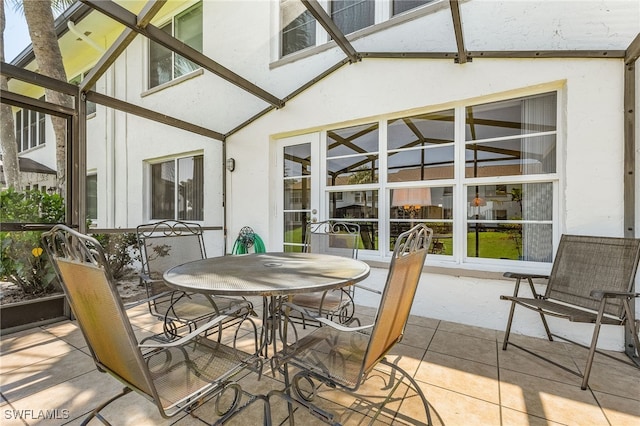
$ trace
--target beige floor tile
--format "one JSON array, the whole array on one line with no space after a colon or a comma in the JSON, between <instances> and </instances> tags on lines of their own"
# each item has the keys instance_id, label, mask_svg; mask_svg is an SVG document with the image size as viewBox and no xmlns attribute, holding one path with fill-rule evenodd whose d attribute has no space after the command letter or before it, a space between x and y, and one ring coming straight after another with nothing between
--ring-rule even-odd
<instances>
[{"instance_id":1,"label":"beige floor tile","mask_svg":"<svg viewBox=\"0 0 640 426\"><path fill-rule=\"evenodd\" d=\"M3 396L12 402L29 395L64 382L81 375L96 369L93 359L85 353L78 350L75 350L56 357L49 358L38 363L27 366L7 372L3 374L1 390Z\"/></svg>"},{"instance_id":2,"label":"beige floor tile","mask_svg":"<svg viewBox=\"0 0 640 426\"><path fill-rule=\"evenodd\" d=\"M563 369L526 352L516 347L511 346L506 350L499 349L498 352L500 370L505 369L533 375L539 377L574 385L580 385L582 378ZM549 352L541 352L539 353L554 362L577 373L579 370L573 359L567 356Z\"/></svg>"},{"instance_id":3,"label":"beige floor tile","mask_svg":"<svg viewBox=\"0 0 640 426\"><path fill-rule=\"evenodd\" d=\"M496 404L500 402L498 374L495 367L487 364L474 362L460 358L428 351L416 375L416 380L447 389L478 399Z\"/></svg>"},{"instance_id":4,"label":"beige floor tile","mask_svg":"<svg viewBox=\"0 0 640 426\"><path fill-rule=\"evenodd\" d=\"M38 419L28 422L29 425L41 425L51 426L61 424L78 417L82 417L101 402L120 392L122 385L117 381L106 374L94 371L48 388L12 402L13 408L17 410L30 410L35 411L40 410L58 413L63 418L54 420Z\"/></svg>"},{"instance_id":5,"label":"beige floor tile","mask_svg":"<svg viewBox=\"0 0 640 426\"><path fill-rule=\"evenodd\" d=\"M606 393L594 392L594 394L611 425L622 426L637 426L640 422L640 404L637 399L623 398ZM636 395L640 392L638 385L640 382L636 382L636 385L629 388L630 395L635 391Z\"/></svg>"},{"instance_id":6,"label":"beige floor tile","mask_svg":"<svg viewBox=\"0 0 640 426\"><path fill-rule=\"evenodd\" d=\"M431 408L431 418L434 425L460 426L479 425L500 425L500 406L446 389L426 384L420 383L422 389L426 396Z\"/></svg>"},{"instance_id":7,"label":"beige floor tile","mask_svg":"<svg viewBox=\"0 0 640 426\"><path fill-rule=\"evenodd\" d=\"M482 338L469 336L437 330L428 349L431 351L466 359L471 361L480 362L491 365L497 365L497 353L496 342Z\"/></svg>"},{"instance_id":8,"label":"beige floor tile","mask_svg":"<svg viewBox=\"0 0 640 426\"><path fill-rule=\"evenodd\" d=\"M640 407L640 369L635 367L617 362L613 362L613 364L603 364L594 362L588 382L588 386L594 391L605 393L622 397L634 399ZM581 364L579 367L581 371L584 371L585 366Z\"/></svg>"},{"instance_id":9,"label":"beige floor tile","mask_svg":"<svg viewBox=\"0 0 640 426\"><path fill-rule=\"evenodd\" d=\"M32 343L28 345L24 345L20 348L15 350L3 351L0 357L0 374L4 375L7 372L40 362L52 357L56 357L74 350L74 347L50 334L46 333L48 337Z\"/></svg>"},{"instance_id":10,"label":"beige floor tile","mask_svg":"<svg viewBox=\"0 0 640 426\"><path fill-rule=\"evenodd\" d=\"M550 421L546 419L529 415L525 413L507 408L502 407L501 412L501 426L524 426L522 425L530 426L562 426L562 424Z\"/></svg>"},{"instance_id":11,"label":"beige floor tile","mask_svg":"<svg viewBox=\"0 0 640 426\"><path fill-rule=\"evenodd\" d=\"M418 326L426 328L437 329L441 321L436 319L412 315L409 318L407 324L412 325Z\"/></svg>"},{"instance_id":12,"label":"beige floor tile","mask_svg":"<svg viewBox=\"0 0 640 426\"><path fill-rule=\"evenodd\" d=\"M501 402L503 406L508 408L552 421L569 425L609 425L591 392L581 390L579 386L567 384L507 370L501 370L500 377L500 384Z\"/></svg>"},{"instance_id":13,"label":"beige floor tile","mask_svg":"<svg viewBox=\"0 0 640 426\"><path fill-rule=\"evenodd\" d=\"M5 354L9 354L16 351L41 344L51 341L54 336L38 327L33 329L25 330L0 337L0 353Z\"/></svg>"},{"instance_id":14,"label":"beige floor tile","mask_svg":"<svg viewBox=\"0 0 640 426\"><path fill-rule=\"evenodd\" d=\"M440 321L438 327L438 331L444 331L463 335L478 338L484 338L493 341L497 340L498 332L495 330L469 325L463 324L446 321Z\"/></svg>"},{"instance_id":15,"label":"beige floor tile","mask_svg":"<svg viewBox=\"0 0 640 426\"><path fill-rule=\"evenodd\" d=\"M43 329L64 341L77 348L83 348L87 346L87 344L81 331L75 322L69 321L63 321L63 322L50 325L43 327Z\"/></svg>"},{"instance_id":16,"label":"beige floor tile","mask_svg":"<svg viewBox=\"0 0 640 426\"><path fill-rule=\"evenodd\" d=\"M407 324L405 328L405 332L401 341L403 344L421 348L427 348L433 337L436 331L436 330L432 328L428 328L418 325Z\"/></svg>"}]
</instances>

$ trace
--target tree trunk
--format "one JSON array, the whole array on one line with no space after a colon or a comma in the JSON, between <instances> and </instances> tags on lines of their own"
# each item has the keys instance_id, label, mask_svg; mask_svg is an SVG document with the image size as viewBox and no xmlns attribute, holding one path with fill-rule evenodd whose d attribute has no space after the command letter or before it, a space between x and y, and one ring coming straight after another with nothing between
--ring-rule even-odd
<instances>
[{"instance_id":1,"label":"tree trunk","mask_svg":"<svg viewBox=\"0 0 640 426\"><path fill-rule=\"evenodd\" d=\"M15 125L11 106L4 103L0 105L0 146L2 151L2 155L4 179L7 187L12 187L17 190L21 190L21 178L18 160L18 153L15 135ZM0 0L0 62L5 62L4 47L4 32L6 24L4 8L4 0ZM8 90L8 79L4 76L0 76L0 88L3 90Z\"/></svg>"},{"instance_id":2,"label":"tree trunk","mask_svg":"<svg viewBox=\"0 0 640 426\"><path fill-rule=\"evenodd\" d=\"M51 1L31 0L23 0L23 7L32 43L33 50L40 73L59 80L67 82L66 74L55 30ZM56 142L56 165L59 189L64 192L66 177L66 120L62 118L51 116ZM46 89L46 101L73 109L72 98L62 93Z\"/></svg>"}]
</instances>

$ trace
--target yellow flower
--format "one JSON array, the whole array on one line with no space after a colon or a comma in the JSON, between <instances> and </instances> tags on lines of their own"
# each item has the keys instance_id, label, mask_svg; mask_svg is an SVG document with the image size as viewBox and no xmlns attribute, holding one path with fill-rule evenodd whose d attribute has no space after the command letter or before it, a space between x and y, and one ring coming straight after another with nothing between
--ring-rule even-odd
<instances>
[{"instance_id":1,"label":"yellow flower","mask_svg":"<svg viewBox=\"0 0 640 426\"><path fill-rule=\"evenodd\" d=\"M42 255L43 251L44 250L40 247L37 247L32 250L32 254L34 257L38 257Z\"/></svg>"}]
</instances>

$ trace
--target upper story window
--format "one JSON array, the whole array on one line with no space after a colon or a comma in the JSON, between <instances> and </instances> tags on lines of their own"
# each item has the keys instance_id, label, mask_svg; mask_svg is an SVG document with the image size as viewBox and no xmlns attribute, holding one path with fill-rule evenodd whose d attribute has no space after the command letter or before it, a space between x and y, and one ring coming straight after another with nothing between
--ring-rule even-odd
<instances>
[{"instance_id":1,"label":"upper story window","mask_svg":"<svg viewBox=\"0 0 640 426\"><path fill-rule=\"evenodd\" d=\"M316 42L316 20L300 1L281 0L280 13L281 29L282 27L281 38L281 55L284 56L311 46L315 46Z\"/></svg>"},{"instance_id":2,"label":"upper story window","mask_svg":"<svg viewBox=\"0 0 640 426\"><path fill-rule=\"evenodd\" d=\"M346 35L366 27L374 24L375 14L375 0L333 0L330 2L331 8L331 15L332 19L339 29Z\"/></svg>"},{"instance_id":3,"label":"upper story window","mask_svg":"<svg viewBox=\"0 0 640 426\"><path fill-rule=\"evenodd\" d=\"M434 0L393 0L392 13L394 16L401 13L414 9L421 6L436 1Z\"/></svg>"},{"instance_id":4,"label":"upper story window","mask_svg":"<svg viewBox=\"0 0 640 426\"><path fill-rule=\"evenodd\" d=\"M40 112L26 109L22 109L17 111L15 118L15 129L17 148L17 152L22 152L32 148L34 148L45 143L45 114ZM44 101L44 96L39 99Z\"/></svg>"},{"instance_id":5,"label":"upper story window","mask_svg":"<svg viewBox=\"0 0 640 426\"><path fill-rule=\"evenodd\" d=\"M204 159L202 155L176 158L151 165L151 220L167 219L204 221Z\"/></svg>"},{"instance_id":6,"label":"upper story window","mask_svg":"<svg viewBox=\"0 0 640 426\"><path fill-rule=\"evenodd\" d=\"M77 86L82 82L86 75L89 71L87 71L76 76L68 82ZM95 102L87 101L86 104L86 114L89 115L96 113L96 104Z\"/></svg>"},{"instance_id":7,"label":"upper story window","mask_svg":"<svg viewBox=\"0 0 640 426\"><path fill-rule=\"evenodd\" d=\"M159 44L150 40L149 45L149 89L165 83L186 74L199 68L197 65ZM160 28L163 31L181 41L195 50L202 52L203 46L203 40L202 33L203 29L202 14L202 3L198 3L185 11L173 17L171 21Z\"/></svg>"},{"instance_id":8,"label":"upper story window","mask_svg":"<svg viewBox=\"0 0 640 426\"><path fill-rule=\"evenodd\" d=\"M322 3L336 25L345 35L352 33L375 24L383 22L397 15L436 1L436 0L329 0ZM299 0L280 0L280 21L281 37L280 56L283 57L306 48L327 43L330 39L328 35L317 23L315 19Z\"/></svg>"}]
</instances>

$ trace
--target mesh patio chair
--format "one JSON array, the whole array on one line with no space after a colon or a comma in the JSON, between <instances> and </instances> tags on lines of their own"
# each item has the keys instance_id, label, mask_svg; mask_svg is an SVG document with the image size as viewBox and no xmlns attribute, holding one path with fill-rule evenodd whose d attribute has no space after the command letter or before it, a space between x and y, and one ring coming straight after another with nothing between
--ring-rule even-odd
<instances>
[{"instance_id":1,"label":"mesh patio chair","mask_svg":"<svg viewBox=\"0 0 640 426\"><path fill-rule=\"evenodd\" d=\"M137 238L141 255L142 271L140 279L147 291L149 310L151 314L164 321L165 332L169 334L174 333L180 325L187 324L191 328L197 327L198 323L218 315L234 312L234 316L245 316L253 312L253 305L245 299L188 293L171 289L165 283L162 278L163 273L170 268L187 262L206 258L202 229L199 224L181 221L168 220L155 223L137 226Z\"/></svg>"},{"instance_id":2,"label":"mesh patio chair","mask_svg":"<svg viewBox=\"0 0 640 426\"><path fill-rule=\"evenodd\" d=\"M206 331L224 321L225 315L219 316L181 338L167 339L164 334L137 341L104 256L103 249L95 238L81 234L63 225L57 225L50 231L43 234L42 240L58 275L65 293L99 371L109 373L125 385L123 391L95 409L82 423L87 424L94 416L107 425L106 420L100 413L107 405L133 390L155 403L161 415L168 418L181 412L193 410L203 402L215 397L216 410L221 422L240 411L239 402L244 393L234 378L238 373L252 369L259 373L262 368L261 362L257 356L210 340L205 337ZM252 396L251 403L258 398ZM254 334L257 328L253 325Z\"/></svg>"},{"instance_id":3,"label":"mesh patio chair","mask_svg":"<svg viewBox=\"0 0 640 426\"><path fill-rule=\"evenodd\" d=\"M358 254L360 230L359 224L336 221L326 221L317 223L309 223L306 230L305 243L305 252L334 255L356 259ZM344 324L350 322L354 317L354 294L356 287L379 293L375 290L357 284L340 289L336 289L331 291L297 294L292 297L291 302L296 305L302 307L314 317L321 316ZM305 326L310 318L303 315L299 318Z\"/></svg>"},{"instance_id":4,"label":"mesh patio chair","mask_svg":"<svg viewBox=\"0 0 640 426\"><path fill-rule=\"evenodd\" d=\"M319 418L328 423L338 424L334 414L314 404L317 388L313 381L348 392L356 392L379 363L391 369L389 383L382 389L388 392L383 402L375 405L378 409L370 422L375 422L404 378L412 385L424 406L427 423L431 423L429 408L426 398L413 378L399 366L386 360L385 356L403 336L432 236L432 230L421 224L400 235L397 239L380 304L373 324L355 327L347 327L322 317L316 319L324 324L282 350L276 358L284 370L285 392L272 392L270 396L280 396L292 403L304 406ZM298 371L290 380L289 367L295 367ZM311 383L312 389L305 389Z\"/></svg>"},{"instance_id":5,"label":"mesh patio chair","mask_svg":"<svg viewBox=\"0 0 640 426\"><path fill-rule=\"evenodd\" d=\"M586 390L597 345L601 324L625 325L626 338L625 351L636 366L640 366L640 360L638 352L640 345L632 303L640 294L634 291L634 283L640 257L640 239L562 235L550 276L513 273L504 273L505 277L517 279L513 296L501 296L501 300L512 301L503 344L503 351L510 344L531 353L532 352L509 341L513 318L516 305L537 311L540 315L547 336L550 341L555 337L572 343L576 343L564 337L551 333L545 315L563 318L573 322L595 324L586 365L583 374L579 373L557 364L537 354L533 354L583 378L581 388ZM548 278L545 294L538 294L533 284L533 278ZM522 279L527 279L533 297L519 297L519 287Z\"/></svg>"}]
</instances>

